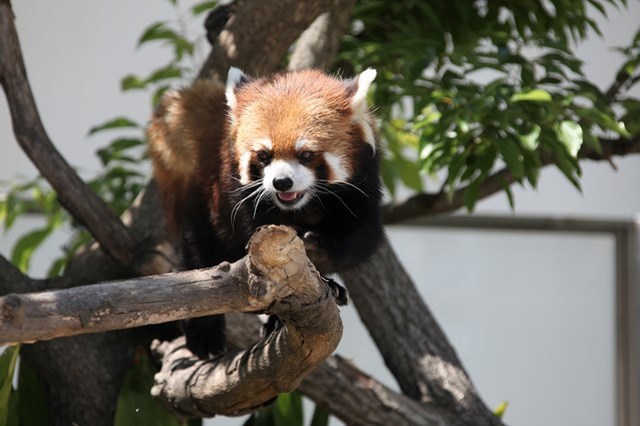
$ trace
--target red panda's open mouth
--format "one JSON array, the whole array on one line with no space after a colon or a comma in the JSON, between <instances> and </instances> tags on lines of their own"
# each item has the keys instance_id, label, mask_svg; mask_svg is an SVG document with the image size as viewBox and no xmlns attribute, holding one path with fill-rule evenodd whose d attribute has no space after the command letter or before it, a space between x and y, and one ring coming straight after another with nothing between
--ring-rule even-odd
<instances>
[{"instance_id":1,"label":"red panda's open mouth","mask_svg":"<svg viewBox=\"0 0 640 426\"><path fill-rule=\"evenodd\" d=\"M299 200L305 194L302 192L277 192L277 196L280 201L286 204L292 204Z\"/></svg>"}]
</instances>

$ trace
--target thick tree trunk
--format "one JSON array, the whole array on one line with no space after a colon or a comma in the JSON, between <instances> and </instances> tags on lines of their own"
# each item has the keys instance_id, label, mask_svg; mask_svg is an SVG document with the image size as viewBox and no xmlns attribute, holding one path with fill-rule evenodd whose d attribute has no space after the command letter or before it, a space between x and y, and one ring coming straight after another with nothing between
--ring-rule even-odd
<instances>
[{"instance_id":1,"label":"thick tree trunk","mask_svg":"<svg viewBox=\"0 0 640 426\"><path fill-rule=\"evenodd\" d=\"M467 425L501 425L500 420L484 405L447 338L427 307L418 291L388 242L386 240L369 262L341 274L351 294L359 315L380 351L386 364L398 382L404 394L418 401L435 403L444 407L454 407L459 414L454 424Z\"/></svg>"}]
</instances>

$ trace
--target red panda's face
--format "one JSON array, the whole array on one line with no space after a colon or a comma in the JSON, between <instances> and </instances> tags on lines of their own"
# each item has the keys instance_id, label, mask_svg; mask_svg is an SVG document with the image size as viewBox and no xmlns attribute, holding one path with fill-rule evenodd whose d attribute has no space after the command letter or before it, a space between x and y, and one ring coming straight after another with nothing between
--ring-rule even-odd
<instances>
[{"instance_id":1,"label":"red panda's face","mask_svg":"<svg viewBox=\"0 0 640 426\"><path fill-rule=\"evenodd\" d=\"M375 72L371 70L364 80L346 83L316 71L308 71L283 75L270 80L247 82L238 88L227 89L227 98L230 109L231 131L241 184L255 194L257 204L268 197L279 209L290 210L303 208L315 195L331 190L331 185L348 184L354 172L354 156L370 143L370 148L363 151L370 155L375 151L375 141L364 97ZM359 95L358 104L354 104L354 98Z\"/></svg>"}]
</instances>

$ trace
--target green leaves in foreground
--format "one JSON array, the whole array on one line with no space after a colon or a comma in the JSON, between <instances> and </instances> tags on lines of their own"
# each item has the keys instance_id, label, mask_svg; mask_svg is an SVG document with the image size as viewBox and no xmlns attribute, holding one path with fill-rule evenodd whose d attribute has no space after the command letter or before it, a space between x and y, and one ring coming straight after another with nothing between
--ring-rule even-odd
<instances>
[{"instance_id":1,"label":"green leaves in foreground","mask_svg":"<svg viewBox=\"0 0 640 426\"><path fill-rule=\"evenodd\" d=\"M12 384L17 362L19 351L19 346L13 346L6 349L0 356L0 426L8 426L10 417L15 417L17 409L16 404L11 404L11 396L13 389Z\"/></svg>"},{"instance_id":2,"label":"green leaves in foreground","mask_svg":"<svg viewBox=\"0 0 640 426\"><path fill-rule=\"evenodd\" d=\"M18 218L28 213L43 213L44 223L24 234L18 238L11 251L11 260L24 274L29 271L30 261L33 254L53 232L60 228L64 221L69 219L67 213L63 211L57 200L56 194L41 177L9 185L0 185L0 193L4 191L4 197L0 199L0 222L5 232L11 229Z\"/></svg>"},{"instance_id":3,"label":"green leaves in foreground","mask_svg":"<svg viewBox=\"0 0 640 426\"><path fill-rule=\"evenodd\" d=\"M0 357L0 426L16 426L20 425L39 426L44 426L48 425L44 388L38 379L35 373L22 358L18 365L18 360L20 345L7 347ZM17 381L17 388L13 388L13 383ZM18 379L14 379L17 373Z\"/></svg>"},{"instance_id":4,"label":"green leaves in foreground","mask_svg":"<svg viewBox=\"0 0 640 426\"><path fill-rule=\"evenodd\" d=\"M507 403L509 402L505 401L501 403L500 403L496 409L494 411L494 415L498 417L499 419L503 419L509 404Z\"/></svg>"},{"instance_id":5,"label":"green leaves in foreground","mask_svg":"<svg viewBox=\"0 0 640 426\"><path fill-rule=\"evenodd\" d=\"M179 420L173 416L156 401L151 397L150 390L153 384L153 377L154 373L147 353L142 350L137 350L133 365L126 377L117 403L114 426L179 426L186 425L186 422ZM195 426L201 424L201 420L189 422L189 426Z\"/></svg>"},{"instance_id":6,"label":"green leaves in foreground","mask_svg":"<svg viewBox=\"0 0 640 426\"><path fill-rule=\"evenodd\" d=\"M277 398L275 402L256 413L252 414L244 424L244 426L304 426L304 422L302 398L298 392L293 392L289 393L281 393ZM317 405L311 422L309 426L327 426L329 421L329 412Z\"/></svg>"}]
</instances>

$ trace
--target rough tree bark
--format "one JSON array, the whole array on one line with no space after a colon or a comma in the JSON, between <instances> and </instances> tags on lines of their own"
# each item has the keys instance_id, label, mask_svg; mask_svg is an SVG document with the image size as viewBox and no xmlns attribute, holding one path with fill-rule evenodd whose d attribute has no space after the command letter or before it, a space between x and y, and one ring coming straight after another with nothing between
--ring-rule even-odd
<instances>
[{"instance_id":1,"label":"rough tree bark","mask_svg":"<svg viewBox=\"0 0 640 426\"><path fill-rule=\"evenodd\" d=\"M278 313L282 322L288 324L282 311L293 311L295 306L318 322L316 329L340 331L338 312L330 306L317 306L326 301L325 281L317 272L305 255L304 246L293 229L283 226L268 225L259 229L250 240L248 254L240 260L231 264L224 262L215 267L134 279L23 294L9 294L0 298L0 345L37 341L82 334L117 330L230 312L259 312ZM295 325L305 325L305 318L294 318Z\"/></svg>"},{"instance_id":2,"label":"rough tree bark","mask_svg":"<svg viewBox=\"0 0 640 426\"><path fill-rule=\"evenodd\" d=\"M246 349L228 352L224 356L210 360L199 360L186 349L183 337L176 341L155 344L155 352L162 358L162 369L156 376L152 394L171 410L183 416L192 417L209 417L216 414L237 415L248 413L276 397L280 392L293 391L305 377L334 351L342 335L342 325L334 298L324 281L306 257L303 244L291 228L271 226L256 231L249 244L249 252L245 259L231 265L228 272L235 277L236 296L229 298L240 303L231 309L237 311L264 311L277 315L283 326ZM189 368L178 368L186 362L190 363Z\"/></svg>"}]
</instances>

